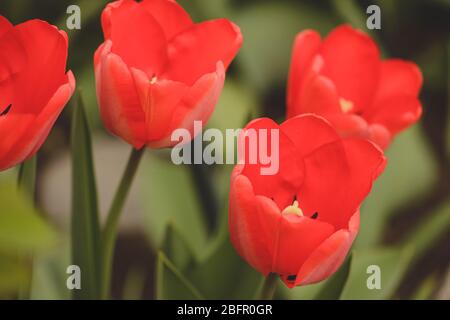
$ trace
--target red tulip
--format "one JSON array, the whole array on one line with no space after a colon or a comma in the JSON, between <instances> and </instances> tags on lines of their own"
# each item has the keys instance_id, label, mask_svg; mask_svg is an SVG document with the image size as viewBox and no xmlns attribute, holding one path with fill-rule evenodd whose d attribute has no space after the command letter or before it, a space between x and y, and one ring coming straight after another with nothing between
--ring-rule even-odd
<instances>
[{"instance_id":1,"label":"red tulip","mask_svg":"<svg viewBox=\"0 0 450 320\"><path fill-rule=\"evenodd\" d=\"M277 175L260 175L261 163L237 165L232 173L229 206L229 226L232 243L240 255L253 267L262 274L277 273L289 287L319 282L334 273L342 263L359 229L359 206L369 192L373 182L383 170L386 161L381 150L368 140L353 138L342 139L329 123L321 117L313 115L302 115L290 119L280 125L267 118L254 120L244 130L279 129L279 170Z\"/></svg>"},{"instance_id":2,"label":"red tulip","mask_svg":"<svg viewBox=\"0 0 450 320\"><path fill-rule=\"evenodd\" d=\"M420 70L414 63L397 59L381 60L378 48L372 39L361 31L353 29L349 26L344 25L335 29L323 41L317 32L309 30L300 33L295 40L288 87L288 117L306 113L315 113L323 116L329 120L343 136L356 136L369 138L383 149L387 147L394 135L414 123L421 117L422 109L418 96L422 83L422 76Z\"/></svg>"},{"instance_id":3,"label":"red tulip","mask_svg":"<svg viewBox=\"0 0 450 320\"><path fill-rule=\"evenodd\" d=\"M226 70L242 44L242 37L238 27L225 19L220 19L194 24L187 13L173 0L145 0L139 3L132 0L124 0L111 3L103 10L102 23L105 41L95 53L95 68L98 99L102 118L108 130L139 149L145 145L156 148L172 146L178 142L171 142L171 134L177 127L189 130L192 137L194 120L206 122L210 118L222 89Z\"/></svg>"},{"instance_id":4,"label":"red tulip","mask_svg":"<svg viewBox=\"0 0 450 320\"><path fill-rule=\"evenodd\" d=\"M73 94L75 87L75 80L71 71L65 72L68 49L68 41L66 33L43 21L37 20L31 20L14 26L4 17L0 16L0 160L0 170L10 168L31 157L37 152L47 137L54 123L65 105Z\"/></svg>"}]
</instances>

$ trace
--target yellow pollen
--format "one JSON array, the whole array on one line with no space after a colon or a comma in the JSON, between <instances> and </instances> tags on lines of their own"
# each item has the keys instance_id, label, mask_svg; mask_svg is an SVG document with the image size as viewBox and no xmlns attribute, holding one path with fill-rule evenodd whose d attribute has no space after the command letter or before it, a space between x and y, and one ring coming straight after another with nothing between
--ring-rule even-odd
<instances>
[{"instance_id":1,"label":"yellow pollen","mask_svg":"<svg viewBox=\"0 0 450 320\"><path fill-rule=\"evenodd\" d=\"M339 103L340 101L341 110L345 113L347 113L351 111L354 107L353 102L350 101L343 98L340 98Z\"/></svg>"},{"instance_id":2,"label":"yellow pollen","mask_svg":"<svg viewBox=\"0 0 450 320\"><path fill-rule=\"evenodd\" d=\"M299 216L303 216L303 212L302 211L299 207L298 202L299 201L295 200L292 205L287 206L282 212L282 214L295 214Z\"/></svg>"},{"instance_id":3,"label":"yellow pollen","mask_svg":"<svg viewBox=\"0 0 450 320\"><path fill-rule=\"evenodd\" d=\"M156 83L158 79L157 80L157 76L153 76L153 77L150 82L150 84L155 84Z\"/></svg>"}]
</instances>

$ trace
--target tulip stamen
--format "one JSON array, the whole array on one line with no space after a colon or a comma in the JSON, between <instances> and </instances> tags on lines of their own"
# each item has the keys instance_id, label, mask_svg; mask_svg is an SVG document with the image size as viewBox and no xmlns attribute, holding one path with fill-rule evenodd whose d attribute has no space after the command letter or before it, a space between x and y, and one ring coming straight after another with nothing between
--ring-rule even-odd
<instances>
[{"instance_id":1,"label":"tulip stamen","mask_svg":"<svg viewBox=\"0 0 450 320\"><path fill-rule=\"evenodd\" d=\"M8 114L12 106L12 104L9 104L4 111L0 113L0 116L4 116Z\"/></svg>"},{"instance_id":2,"label":"tulip stamen","mask_svg":"<svg viewBox=\"0 0 450 320\"><path fill-rule=\"evenodd\" d=\"M286 207L282 212L282 214L286 214L284 215L291 214L295 214L299 216L303 216L303 212L302 211L299 207L298 201L296 200L294 200L293 204Z\"/></svg>"},{"instance_id":3,"label":"tulip stamen","mask_svg":"<svg viewBox=\"0 0 450 320\"><path fill-rule=\"evenodd\" d=\"M158 79L156 75L154 75L151 80L150 83L151 85L152 83L152 85L156 83Z\"/></svg>"},{"instance_id":4,"label":"tulip stamen","mask_svg":"<svg viewBox=\"0 0 450 320\"><path fill-rule=\"evenodd\" d=\"M343 113L348 113L353 110L354 106L353 102L345 99L344 98L340 98L339 100L341 109Z\"/></svg>"},{"instance_id":5,"label":"tulip stamen","mask_svg":"<svg viewBox=\"0 0 450 320\"><path fill-rule=\"evenodd\" d=\"M317 219L318 215L318 212L315 212L311 217L311 219Z\"/></svg>"}]
</instances>

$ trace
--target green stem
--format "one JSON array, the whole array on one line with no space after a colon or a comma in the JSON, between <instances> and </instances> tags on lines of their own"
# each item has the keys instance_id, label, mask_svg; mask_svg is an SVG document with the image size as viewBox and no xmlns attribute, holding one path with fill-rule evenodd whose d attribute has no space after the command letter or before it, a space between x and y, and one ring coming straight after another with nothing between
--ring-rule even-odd
<instances>
[{"instance_id":1,"label":"green stem","mask_svg":"<svg viewBox=\"0 0 450 320\"><path fill-rule=\"evenodd\" d=\"M20 165L18 176L18 180L17 181L19 189L21 189L25 196L27 197L34 203L35 190L36 176L37 156L35 156Z\"/></svg>"},{"instance_id":2,"label":"green stem","mask_svg":"<svg viewBox=\"0 0 450 320\"><path fill-rule=\"evenodd\" d=\"M36 178L37 156L35 156L20 165L17 183L19 188L23 193L34 205L35 203L35 190ZM30 299L31 294L31 290L33 275L33 257L30 253L30 255L23 258L18 259L25 264L27 272L27 276L21 284L19 290L19 299L24 300Z\"/></svg>"},{"instance_id":3,"label":"green stem","mask_svg":"<svg viewBox=\"0 0 450 320\"><path fill-rule=\"evenodd\" d=\"M109 295L111 279L113 256L114 251L119 219L126 199L130 190L131 185L144 152L145 148L138 150L133 148L127 164L127 166L123 175L107 217L106 223L102 233L102 266L103 270L102 275L103 279L102 284L102 299L108 299Z\"/></svg>"},{"instance_id":4,"label":"green stem","mask_svg":"<svg viewBox=\"0 0 450 320\"><path fill-rule=\"evenodd\" d=\"M258 298L261 300L272 300L274 296L278 282L278 275L275 273L270 273L265 279Z\"/></svg>"}]
</instances>

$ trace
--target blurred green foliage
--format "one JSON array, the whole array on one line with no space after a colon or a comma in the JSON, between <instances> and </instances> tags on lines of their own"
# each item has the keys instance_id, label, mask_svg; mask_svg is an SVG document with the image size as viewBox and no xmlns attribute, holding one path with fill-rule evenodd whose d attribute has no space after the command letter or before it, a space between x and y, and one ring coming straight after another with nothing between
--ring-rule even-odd
<instances>
[{"instance_id":1,"label":"blurred green foliage","mask_svg":"<svg viewBox=\"0 0 450 320\"><path fill-rule=\"evenodd\" d=\"M0 179L0 296L16 296L26 286L30 278L29 263L30 265L29 257L33 254L44 251L52 247L57 240L57 235L54 229L48 224L34 207L29 198L20 191L15 183L9 179Z\"/></svg>"},{"instance_id":2,"label":"blurred green foliage","mask_svg":"<svg viewBox=\"0 0 450 320\"><path fill-rule=\"evenodd\" d=\"M437 180L438 171L432 157L431 151L428 147L419 127L416 126L399 135L387 151L388 164L384 172L375 183L371 192L363 204L362 209L360 232L356 242L356 248L366 248L380 243L387 223L389 223L389 217L390 213L402 205L414 202L416 199L422 197L432 190Z\"/></svg>"},{"instance_id":3,"label":"blurred green foliage","mask_svg":"<svg viewBox=\"0 0 450 320\"><path fill-rule=\"evenodd\" d=\"M352 252L353 257L350 268L348 279L344 286L339 298L344 300L353 299L385 299L394 298L394 294L410 262L413 252L410 247L402 248L374 248L362 251L356 250ZM366 270L370 265L374 265L380 268L381 284L381 289L369 289L367 285L368 277L372 274Z\"/></svg>"},{"instance_id":4,"label":"blurred green foliage","mask_svg":"<svg viewBox=\"0 0 450 320\"><path fill-rule=\"evenodd\" d=\"M55 231L43 219L33 205L17 188L12 182L5 182L0 184L0 193L1 197L0 206L0 252L8 254L17 254L22 255L29 254L36 250L41 250L47 248L55 242L56 238Z\"/></svg>"}]
</instances>

